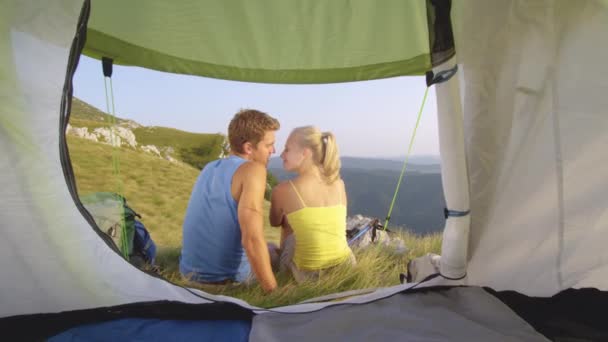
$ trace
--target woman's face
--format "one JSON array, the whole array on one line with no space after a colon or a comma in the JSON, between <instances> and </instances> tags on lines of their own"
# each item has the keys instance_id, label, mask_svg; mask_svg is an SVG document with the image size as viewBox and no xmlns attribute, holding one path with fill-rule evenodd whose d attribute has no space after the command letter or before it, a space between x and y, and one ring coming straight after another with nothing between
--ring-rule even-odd
<instances>
[{"instance_id":1,"label":"woman's face","mask_svg":"<svg viewBox=\"0 0 608 342\"><path fill-rule=\"evenodd\" d=\"M305 158L305 149L298 145L295 138L292 133L288 138L281 156L283 163L283 168L287 171L293 172L298 170L302 163Z\"/></svg>"}]
</instances>

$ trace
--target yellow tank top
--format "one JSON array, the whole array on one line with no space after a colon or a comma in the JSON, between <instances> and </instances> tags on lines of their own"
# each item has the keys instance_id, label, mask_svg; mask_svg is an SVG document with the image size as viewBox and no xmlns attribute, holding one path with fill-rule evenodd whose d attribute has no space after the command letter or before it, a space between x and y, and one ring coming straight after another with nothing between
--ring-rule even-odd
<instances>
[{"instance_id":1,"label":"yellow tank top","mask_svg":"<svg viewBox=\"0 0 608 342\"><path fill-rule=\"evenodd\" d=\"M306 270L317 270L335 266L345 261L350 257L351 251L348 245L346 237L346 208L344 204L324 207L307 207L298 191L293 183L289 181L292 187L302 204L302 208L286 215L289 223L294 232L296 243L293 260L295 264L299 269Z\"/></svg>"}]
</instances>

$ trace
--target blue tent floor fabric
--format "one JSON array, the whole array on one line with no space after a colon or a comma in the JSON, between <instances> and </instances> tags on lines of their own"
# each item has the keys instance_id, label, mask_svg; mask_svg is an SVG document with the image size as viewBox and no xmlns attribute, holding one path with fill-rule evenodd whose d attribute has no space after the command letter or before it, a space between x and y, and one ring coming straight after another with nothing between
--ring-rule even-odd
<instances>
[{"instance_id":1,"label":"blue tent floor fabric","mask_svg":"<svg viewBox=\"0 0 608 342\"><path fill-rule=\"evenodd\" d=\"M171 320L153 319L127 318L95 324L89 324L73 328L47 339L51 342L56 342L121 341L143 341L152 342L157 341L161 342L168 341L247 341L251 327L251 322L235 320L210 320L206 321L188 320Z\"/></svg>"},{"instance_id":2,"label":"blue tent floor fabric","mask_svg":"<svg viewBox=\"0 0 608 342\"><path fill-rule=\"evenodd\" d=\"M28 341L34 341L45 340L53 336L57 336L72 329L77 334L83 328L86 334L95 326L102 325L107 322L117 322L130 319L143 319L173 322L241 322L241 324L250 325L254 312L234 303L218 301L200 304L189 304L177 301L154 301L152 302L139 302L115 306L101 307L89 309L36 314L32 315L22 315L0 318L0 331L7 336L19 336L19 340ZM156 324L141 324L140 334L147 334L146 328L156 329Z\"/></svg>"}]
</instances>

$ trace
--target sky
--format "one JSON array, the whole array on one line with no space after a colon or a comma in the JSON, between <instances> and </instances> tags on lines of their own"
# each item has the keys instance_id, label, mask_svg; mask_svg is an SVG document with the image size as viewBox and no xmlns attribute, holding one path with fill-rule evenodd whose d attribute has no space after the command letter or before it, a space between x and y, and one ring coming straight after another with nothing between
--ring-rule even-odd
<instances>
[{"instance_id":1,"label":"sky","mask_svg":"<svg viewBox=\"0 0 608 342\"><path fill-rule=\"evenodd\" d=\"M369 81L315 85L284 85L241 82L167 73L136 67L114 66L112 81L116 113L118 117L131 119L145 126L164 126L197 133L226 133L229 121L238 110L245 108L258 109L280 120L281 128L277 133L277 153L281 152L291 128L313 124L323 131L332 131L335 135L342 156L393 158L405 156L426 87L424 77L412 76ZM100 61L82 55L74 79L74 96L106 112L104 80ZM412 150L413 156L439 155L435 92L433 86L429 92Z\"/></svg>"}]
</instances>

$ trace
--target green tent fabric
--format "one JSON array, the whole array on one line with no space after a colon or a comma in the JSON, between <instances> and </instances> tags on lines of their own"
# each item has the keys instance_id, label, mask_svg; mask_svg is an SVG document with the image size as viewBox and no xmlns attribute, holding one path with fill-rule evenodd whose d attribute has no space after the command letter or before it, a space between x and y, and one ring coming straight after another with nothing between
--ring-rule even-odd
<instances>
[{"instance_id":1,"label":"green tent fabric","mask_svg":"<svg viewBox=\"0 0 608 342\"><path fill-rule=\"evenodd\" d=\"M261 3L249 1L194 0L180 1L180 7L162 0L130 1L109 0L92 3L84 54L97 58L105 57L112 58L116 64L135 65L162 71L234 80L273 83L326 83L376 79L404 75L420 75L453 55L454 51L449 22L449 1L385 1L381 4L367 0L349 1L345 0L327 1L268 0Z\"/></svg>"}]
</instances>

